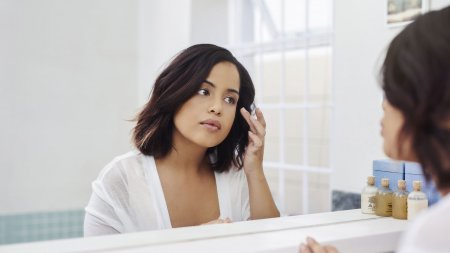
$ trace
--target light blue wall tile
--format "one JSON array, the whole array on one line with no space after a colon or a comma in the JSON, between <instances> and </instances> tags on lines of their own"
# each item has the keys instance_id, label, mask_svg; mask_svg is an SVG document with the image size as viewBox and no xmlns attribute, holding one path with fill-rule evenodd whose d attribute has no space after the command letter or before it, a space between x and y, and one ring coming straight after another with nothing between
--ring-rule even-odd
<instances>
[{"instance_id":1,"label":"light blue wall tile","mask_svg":"<svg viewBox=\"0 0 450 253\"><path fill-rule=\"evenodd\" d=\"M0 244L5 244L27 242L44 240L80 237L83 235L83 230L84 210L73 210L53 212L43 212L24 214L0 216Z\"/></svg>"}]
</instances>

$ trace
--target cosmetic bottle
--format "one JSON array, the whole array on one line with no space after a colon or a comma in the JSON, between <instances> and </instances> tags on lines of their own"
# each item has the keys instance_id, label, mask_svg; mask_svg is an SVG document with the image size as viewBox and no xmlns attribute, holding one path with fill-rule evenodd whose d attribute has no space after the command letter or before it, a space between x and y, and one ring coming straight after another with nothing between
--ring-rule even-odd
<instances>
[{"instance_id":1,"label":"cosmetic bottle","mask_svg":"<svg viewBox=\"0 0 450 253\"><path fill-rule=\"evenodd\" d=\"M408 209L407 219L410 220L415 218L419 213L428 208L428 201L427 197L425 193L421 191L421 181L413 181L413 192L409 193L407 201Z\"/></svg>"},{"instance_id":2,"label":"cosmetic bottle","mask_svg":"<svg viewBox=\"0 0 450 253\"><path fill-rule=\"evenodd\" d=\"M389 187L389 179L387 178L382 178L381 183L381 188L379 188L376 194L376 202L375 204L376 208L375 214L379 216L392 216L392 199L393 193Z\"/></svg>"},{"instance_id":3,"label":"cosmetic bottle","mask_svg":"<svg viewBox=\"0 0 450 253\"><path fill-rule=\"evenodd\" d=\"M407 201L409 192L406 191L406 181L404 180L398 180L398 189L393 195L392 214L393 218L400 219L407 219Z\"/></svg>"},{"instance_id":4,"label":"cosmetic bottle","mask_svg":"<svg viewBox=\"0 0 450 253\"><path fill-rule=\"evenodd\" d=\"M367 179L367 184L363 189L361 195L361 212L367 214L375 214L375 201L377 190L375 186L375 177L370 175Z\"/></svg>"}]
</instances>

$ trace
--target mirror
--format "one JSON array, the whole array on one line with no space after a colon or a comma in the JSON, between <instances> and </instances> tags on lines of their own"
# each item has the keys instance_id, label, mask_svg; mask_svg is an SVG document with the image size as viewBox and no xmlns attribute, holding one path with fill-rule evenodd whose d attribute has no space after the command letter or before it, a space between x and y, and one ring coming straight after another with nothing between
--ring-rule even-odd
<instances>
[{"instance_id":1,"label":"mirror","mask_svg":"<svg viewBox=\"0 0 450 253\"><path fill-rule=\"evenodd\" d=\"M0 20L2 36L0 47L0 113L2 120L0 135L0 186L4 194L0 195L0 244L82 236L84 209L92 192L91 184L102 168L114 158L132 149L131 138L132 120L147 99L153 81L174 54L191 44L208 42L228 47L248 69L256 86L258 104L265 114L268 122L265 158L265 172L278 207L284 216L329 211L335 208L356 208L356 201L345 207L333 207L332 203L348 196L357 198L367 175L371 174L371 161L383 157L378 129L381 95L373 74L374 65L390 39L398 30L386 27L382 21L384 2L364 3L325 0L313 1L298 0L270 1L193 0L189 1L80 1L23 1L5 0L0 3ZM332 200L330 192L337 190L337 198ZM373 33L366 33L369 26ZM375 16L381 20L367 18Z\"/></svg>"}]
</instances>

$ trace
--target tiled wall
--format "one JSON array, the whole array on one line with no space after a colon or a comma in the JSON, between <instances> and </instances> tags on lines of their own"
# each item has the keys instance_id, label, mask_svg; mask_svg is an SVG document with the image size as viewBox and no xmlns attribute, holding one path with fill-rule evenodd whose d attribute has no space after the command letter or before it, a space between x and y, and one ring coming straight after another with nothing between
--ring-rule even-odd
<instances>
[{"instance_id":1,"label":"tiled wall","mask_svg":"<svg viewBox=\"0 0 450 253\"><path fill-rule=\"evenodd\" d=\"M0 215L0 244L6 244L26 242L45 240L80 237L83 235L83 230L84 210L67 210L69 211L47 212L32 213L24 214L4 215Z\"/></svg>"}]
</instances>

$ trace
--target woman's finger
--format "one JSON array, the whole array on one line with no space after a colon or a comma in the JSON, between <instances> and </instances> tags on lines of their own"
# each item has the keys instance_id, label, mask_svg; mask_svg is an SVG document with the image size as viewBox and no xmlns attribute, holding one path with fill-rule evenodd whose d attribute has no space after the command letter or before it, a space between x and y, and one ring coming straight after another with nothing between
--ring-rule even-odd
<instances>
[{"instance_id":1,"label":"woman's finger","mask_svg":"<svg viewBox=\"0 0 450 253\"><path fill-rule=\"evenodd\" d=\"M303 243L300 244L299 252L302 253L312 253L312 252L309 248L308 246Z\"/></svg>"},{"instance_id":2,"label":"woman's finger","mask_svg":"<svg viewBox=\"0 0 450 253\"><path fill-rule=\"evenodd\" d=\"M266 131L265 130L265 121L261 111L258 109L257 108L256 113L258 118L253 117L245 108L241 108L241 113L246 120L252 132L261 136L265 136Z\"/></svg>"},{"instance_id":3,"label":"woman's finger","mask_svg":"<svg viewBox=\"0 0 450 253\"><path fill-rule=\"evenodd\" d=\"M306 239L307 245L311 250L312 248L312 252L317 253L326 253L325 248L320 245L317 241L310 237L307 237Z\"/></svg>"},{"instance_id":4,"label":"woman's finger","mask_svg":"<svg viewBox=\"0 0 450 253\"><path fill-rule=\"evenodd\" d=\"M333 246L329 245L325 245L324 247L327 253L339 253L337 249Z\"/></svg>"},{"instance_id":5,"label":"woman's finger","mask_svg":"<svg viewBox=\"0 0 450 253\"><path fill-rule=\"evenodd\" d=\"M262 125L265 129L266 125L266 122L263 114L261 110L259 109L261 108L256 108L256 115L258 119L258 120Z\"/></svg>"},{"instance_id":6,"label":"woman's finger","mask_svg":"<svg viewBox=\"0 0 450 253\"><path fill-rule=\"evenodd\" d=\"M259 137L259 136L250 131L249 132L249 137L252 142L253 142L253 147L254 145L257 149L258 148L262 147L263 143L263 142Z\"/></svg>"},{"instance_id":7,"label":"woman's finger","mask_svg":"<svg viewBox=\"0 0 450 253\"><path fill-rule=\"evenodd\" d=\"M251 120L253 125L256 130L256 132L254 132L262 137L264 137L266 132L265 133L265 128L263 124L258 120L260 119L256 119L253 117L251 117Z\"/></svg>"},{"instance_id":8,"label":"woman's finger","mask_svg":"<svg viewBox=\"0 0 450 253\"><path fill-rule=\"evenodd\" d=\"M218 219L210 221L206 223L200 224L203 225L219 224L228 223L232 223L232 220L229 218L228 217L223 219L219 217Z\"/></svg>"},{"instance_id":9,"label":"woman's finger","mask_svg":"<svg viewBox=\"0 0 450 253\"><path fill-rule=\"evenodd\" d=\"M243 107L240 110L241 114L246 121L249 126L249 127L252 132L256 133L256 130L254 125L250 118L251 118L251 114Z\"/></svg>"}]
</instances>

